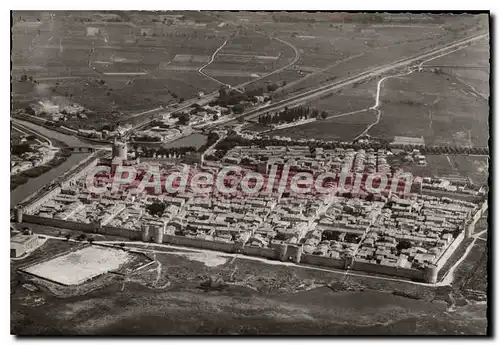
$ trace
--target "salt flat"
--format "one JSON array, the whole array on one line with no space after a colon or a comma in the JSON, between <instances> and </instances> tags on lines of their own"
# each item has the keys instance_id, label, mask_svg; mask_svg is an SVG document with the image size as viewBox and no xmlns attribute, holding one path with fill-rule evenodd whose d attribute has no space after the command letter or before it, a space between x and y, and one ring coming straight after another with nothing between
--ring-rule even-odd
<instances>
[{"instance_id":1,"label":"salt flat","mask_svg":"<svg viewBox=\"0 0 500 345\"><path fill-rule=\"evenodd\" d=\"M78 285L92 278L112 270L116 270L131 258L130 254L124 251L115 249L90 246L67 254L45 262L39 263L24 269L25 272L66 285Z\"/></svg>"}]
</instances>

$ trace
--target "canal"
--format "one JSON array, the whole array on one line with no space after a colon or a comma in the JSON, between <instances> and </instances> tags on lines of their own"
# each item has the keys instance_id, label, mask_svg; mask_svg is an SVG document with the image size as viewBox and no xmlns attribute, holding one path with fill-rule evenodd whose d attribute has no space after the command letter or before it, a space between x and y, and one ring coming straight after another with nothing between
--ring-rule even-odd
<instances>
[{"instance_id":1,"label":"canal","mask_svg":"<svg viewBox=\"0 0 500 345\"><path fill-rule=\"evenodd\" d=\"M47 185L70 169L81 161L88 157L92 153L73 153L67 160L58 166L35 178L30 179L24 184L19 186L11 192L10 201L11 208L23 200L43 187Z\"/></svg>"},{"instance_id":2,"label":"canal","mask_svg":"<svg viewBox=\"0 0 500 345\"><path fill-rule=\"evenodd\" d=\"M18 123L34 131L35 131L48 138L57 140L71 147L89 146L89 144L82 141L75 134L75 136L64 134L59 132L39 125L34 123L17 119L11 119L14 124Z\"/></svg>"}]
</instances>

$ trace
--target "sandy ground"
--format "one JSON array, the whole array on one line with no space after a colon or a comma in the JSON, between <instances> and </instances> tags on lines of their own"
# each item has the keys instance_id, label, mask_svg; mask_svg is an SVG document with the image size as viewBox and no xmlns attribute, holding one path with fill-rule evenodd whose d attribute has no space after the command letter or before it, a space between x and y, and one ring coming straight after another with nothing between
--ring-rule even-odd
<instances>
[{"instance_id":1,"label":"sandy ground","mask_svg":"<svg viewBox=\"0 0 500 345\"><path fill-rule=\"evenodd\" d=\"M207 253L209 252L201 253L182 253L184 252L176 253L174 252L169 254L181 255L189 259L190 260L201 262L205 264L206 266L211 267L216 267L222 265L226 263L228 259L220 256L215 253Z\"/></svg>"}]
</instances>

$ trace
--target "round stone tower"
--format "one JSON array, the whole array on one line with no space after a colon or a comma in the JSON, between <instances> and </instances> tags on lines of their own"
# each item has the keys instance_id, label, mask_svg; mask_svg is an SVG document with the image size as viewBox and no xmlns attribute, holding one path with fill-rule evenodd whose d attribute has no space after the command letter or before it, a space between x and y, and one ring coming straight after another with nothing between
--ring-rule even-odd
<instances>
[{"instance_id":1,"label":"round stone tower","mask_svg":"<svg viewBox=\"0 0 500 345\"><path fill-rule=\"evenodd\" d=\"M15 215L14 215L16 223L22 223L23 219L23 208L21 207L16 207L15 210Z\"/></svg>"},{"instance_id":2,"label":"round stone tower","mask_svg":"<svg viewBox=\"0 0 500 345\"><path fill-rule=\"evenodd\" d=\"M126 160L128 152L127 147L127 143L120 139L116 139L116 137L113 143L112 150L112 152L113 158L117 157L123 160Z\"/></svg>"},{"instance_id":3,"label":"round stone tower","mask_svg":"<svg viewBox=\"0 0 500 345\"><path fill-rule=\"evenodd\" d=\"M146 225L142 225L142 241L145 242L149 242L151 238L150 231L150 227Z\"/></svg>"}]
</instances>

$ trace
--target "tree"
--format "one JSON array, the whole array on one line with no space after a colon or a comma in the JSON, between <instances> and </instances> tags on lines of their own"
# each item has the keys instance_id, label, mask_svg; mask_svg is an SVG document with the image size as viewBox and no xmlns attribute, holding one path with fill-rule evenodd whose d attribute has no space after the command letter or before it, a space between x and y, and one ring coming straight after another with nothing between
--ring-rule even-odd
<instances>
[{"instance_id":1,"label":"tree","mask_svg":"<svg viewBox=\"0 0 500 345\"><path fill-rule=\"evenodd\" d=\"M11 154L13 155L17 155L18 156L24 154L22 153L30 152L34 151L28 143L22 143L24 144L20 144L12 146L11 150Z\"/></svg>"},{"instance_id":2,"label":"tree","mask_svg":"<svg viewBox=\"0 0 500 345\"><path fill-rule=\"evenodd\" d=\"M163 213L166 207L167 206L163 203L159 202L153 202L152 204L147 206L147 210L151 215L160 217Z\"/></svg>"},{"instance_id":3,"label":"tree","mask_svg":"<svg viewBox=\"0 0 500 345\"><path fill-rule=\"evenodd\" d=\"M275 84L271 84L267 85L267 90L268 92L272 92L278 89L278 86Z\"/></svg>"},{"instance_id":4,"label":"tree","mask_svg":"<svg viewBox=\"0 0 500 345\"><path fill-rule=\"evenodd\" d=\"M78 241L82 241L86 239L86 235L85 234L81 234L76 238Z\"/></svg>"},{"instance_id":5,"label":"tree","mask_svg":"<svg viewBox=\"0 0 500 345\"><path fill-rule=\"evenodd\" d=\"M28 106L25 108L25 112L29 115L35 115L36 113L34 109L30 106Z\"/></svg>"},{"instance_id":6,"label":"tree","mask_svg":"<svg viewBox=\"0 0 500 345\"><path fill-rule=\"evenodd\" d=\"M178 116L178 123L181 125L187 125L189 123L190 119L190 115L185 113L183 113Z\"/></svg>"},{"instance_id":7,"label":"tree","mask_svg":"<svg viewBox=\"0 0 500 345\"><path fill-rule=\"evenodd\" d=\"M239 114L243 113L244 109L244 106L241 104L237 104L233 106L232 109L235 114Z\"/></svg>"},{"instance_id":8,"label":"tree","mask_svg":"<svg viewBox=\"0 0 500 345\"><path fill-rule=\"evenodd\" d=\"M403 240L399 242L396 247L397 250L400 251L404 249L408 249L412 247L412 243L410 241L406 240Z\"/></svg>"},{"instance_id":9,"label":"tree","mask_svg":"<svg viewBox=\"0 0 500 345\"><path fill-rule=\"evenodd\" d=\"M179 103L185 102L183 101L186 100L182 97L179 98Z\"/></svg>"}]
</instances>

